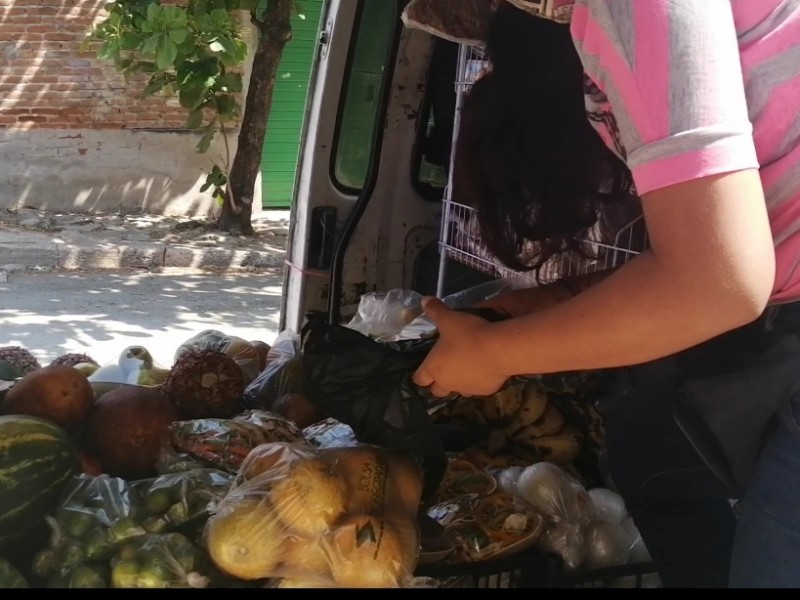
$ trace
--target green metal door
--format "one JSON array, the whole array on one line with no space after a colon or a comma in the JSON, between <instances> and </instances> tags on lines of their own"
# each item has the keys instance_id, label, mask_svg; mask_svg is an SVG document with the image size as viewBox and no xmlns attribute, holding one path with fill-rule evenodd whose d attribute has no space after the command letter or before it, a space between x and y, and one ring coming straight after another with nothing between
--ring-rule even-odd
<instances>
[{"instance_id":1,"label":"green metal door","mask_svg":"<svg viewBox=\"0 0 800 600\"><path fill-rule=\"evenodd\" d=\"M301 0L302 15L293 15L292 20L293 33L291 41L286 45L276 78L272 106L268 122L262 156L262 207L270 209L285 208L291 205L299 156L300 140L304 119L312 65L317 47L324 0Z\"/></svg>"}]
</instances>

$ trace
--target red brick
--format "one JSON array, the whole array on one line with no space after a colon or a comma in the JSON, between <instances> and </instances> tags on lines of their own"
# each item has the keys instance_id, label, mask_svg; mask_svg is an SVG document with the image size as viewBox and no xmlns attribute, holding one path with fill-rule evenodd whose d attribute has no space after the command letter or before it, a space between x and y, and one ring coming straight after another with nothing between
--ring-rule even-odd
<instances>
[{"instance_id":1,"label":"red brick","mask_svg":"<svg viewBox=\"0 0 800 600\"><path fill-rule=\"evenodd\" d=\"M17 122L43 123L47 122L47 117L43 116L23 115L17 116Z\"/></svg>"}]
</instances>

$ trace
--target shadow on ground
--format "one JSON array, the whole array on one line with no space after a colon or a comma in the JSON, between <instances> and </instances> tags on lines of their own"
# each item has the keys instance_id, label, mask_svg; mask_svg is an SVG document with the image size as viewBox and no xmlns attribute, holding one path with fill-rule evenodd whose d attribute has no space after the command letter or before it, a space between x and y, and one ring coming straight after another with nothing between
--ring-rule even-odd
<instances>
[{"instance_id":1,"label":"shadow on ground","mask_svg":"<svg viewBox=\"0 0 800 600\"><path fill-rule=\"evenodd\" d=\"M161 365L170 367L176 349L182 343L203 330L214 329L249 340L259 339L271 344L277 335L282 294L282 272L232 274L124 272L80 273L23 273L9 275L8 283L0 283L0 346L20 345L34 353L43 365L64 352L86 352L102 364L114 359L129 345L144 345Z\"/></svg>"}]
</instances>

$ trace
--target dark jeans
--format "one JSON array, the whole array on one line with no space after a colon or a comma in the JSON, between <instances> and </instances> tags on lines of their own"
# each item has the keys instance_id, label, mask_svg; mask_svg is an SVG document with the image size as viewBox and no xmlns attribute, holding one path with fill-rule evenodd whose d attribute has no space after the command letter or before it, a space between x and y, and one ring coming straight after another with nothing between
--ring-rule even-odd
<instances>
[{"instance_id":1,"label":"dark jeans","mask_svg":"<svg viewBox=\"0 0 800 600\"><path fill-rule=\"evenodd\" d=\"M800 332L800 305L796 303L769 311L758 321L667 359L619 371L615 392L600 403L606 418L608 463L611 479L626 500L626 504L656 564L665 587L800 587L800 430L796 417L800 412L800 400L788 399L770 431L767 446L759 460L755 475L746 492L740 520L730 501L739 494L713 475L676 424L672 412L672 399L680 377L722 373L740 366L742 356L774 340L774 331Z\"/></svg>"}]
</instances>

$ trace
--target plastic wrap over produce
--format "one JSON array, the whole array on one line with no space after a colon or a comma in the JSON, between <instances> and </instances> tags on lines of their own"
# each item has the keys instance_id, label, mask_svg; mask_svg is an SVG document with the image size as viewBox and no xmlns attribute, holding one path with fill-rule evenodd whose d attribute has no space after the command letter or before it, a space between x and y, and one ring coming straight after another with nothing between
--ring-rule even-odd
<instances>
[{"instance_id":1,"label":"plastic wrap over produce","mask_svg":"<svg viewBox=\"0 0 800 600\"><path fill-rule=\"evenodd\" d=\"M101 394L121 384L149 386L156 386L162 384L169 374L169 370L155 362L150 352L144 346L129 346L122 350L117 358L92 371L87 377L92 384L97 394ZM106 388L101 384L107 384Z\"/></svg>"},{"instance_id":2,"label":"plastic wrap over produce","mask_svg":"<svg viewBox=\"0 0 800 600\"><path fill-rule=\"evenodd\" d=\"M243 397L244 405L249 408L265 410L270 410L286 396L304 393L300 335L288 329L279 333L267 355L265 368L252 380L244 390Z\"/></svg>"},{"instance_id":3,"label":"plastic wrap over produce","mask_svg":"<svg viewBox=\"0 0 800 600\"><path fill-rule=\"evenodd\" d=\"M379 339L389 339L396 334L422 314L421 301L423 296L414 290L393 289L385 292L371 292L361 296L357 312L347 326L365 335Z\"/></svg>"},{"instance_id":4,"label":"plastic wrap over produce","mask_svg":"<svg viewBox=\"0 0 800 600\"><path fill-rule=\"evenodd\" d=\"M232 488L207 523L204 536L206 546L215 565L230 576L243 580L275 579L275 587L397 588L414 586L414 572L420 552L420 534L416 517L420 503L423 481L417 464L401 454L375 447L309 449L302 445L276 442L256 447L242 464Z\"/></svg>"},{"instance_id":5,"label":"plastic wrap over produce","mask_svg":"<svg viewBox=\"0 0 800 600\"><path fill-rule=\"evenodd\" d=\"M265 411L249 410L231 419L208 418L173 422L168 428L169 439L162 447L159 459L158 469L162 474L184 470L188 464L209 466L235 473L251 450L257 446L268 442L285 441L306 444L301 430L291 421L279 415Z\"/></svg>"},{"instance_id":6,"label":"plastic wrap over produce","mask_svg":"<svg viewBox=\"0 0 800 600\"><path fill-rule=\"evenodd\" d=\"M422 295L416 291L397 288L383 292L371 292L361 296L356 314L346 326L380 341L397 341L427 338L436 334L435 324L424 315L421 305ZM489 281L446 296L441 300L449 307L456 310L471 310L478 303L491 299L502 292L536 286L535 276L531 273L525 273L515 277Z\"/></svg>"},{"instance_id":7,"label":"plastic wrap over produce","mask_svg":"<svg viewBox=\"0 0 800 600\"><path fill-rule=\"evenodd\" d=\"M529 506L515 501L513 494L499 487L496 479L487 470L467 460L450 457L445 475L437 492L437 501L426 509L426 514L444 528L446 535L452 542L451 562L471 562L502 558L517 554L535 544L545 528L545 521L542 515Z\"/></svg>"},{"instance_id":8,"label":"plastic wrap over produce","mask_svg":"<svg viewBox=\"0 0 800 600\"><path fill-rule=\"evenodd\" d=\"M402 18L405 27L419 29L441 38L458 43L478 46L484 44L487 25L497 0L412 0L403 11Z\"/></svg>"},{"instance_id":9,"label":"plastic wrap over produce","mask_svg":"<svg viewBox=\"0 0 800 600\"><path fill-rule=\"evenodd\" d=\"M500 471L497 476L501 488L511 493L519 504L530 507L545 518L546 526L536 545L543 550L560 556L567 570L575 570L584 567L594 569L647 561L649 556L641 537L627 511L623 499L615 491L605 488L592 488L587 490L580 481L561 466L542 461L521 469L511 468Z\"/></svg>"},{"instance_id":10,"label":"plastic wrap over produce","mask_svg":"<svg viewBox=\"0 0 800 600\"><path fill-rule=\"evenodd\" d=\"M51 532L50 542L35 555L31 568L33 575L49 588L178 588L223 587L236 584L214 567L201 544L203 527L220 500L225 497L234 479L234 475L213 469L197 469L183 473L166 475L151 479L129 481L106 475L78 475L68 482L54 515L47 517Z\"/></svg>"}]
</instances>

